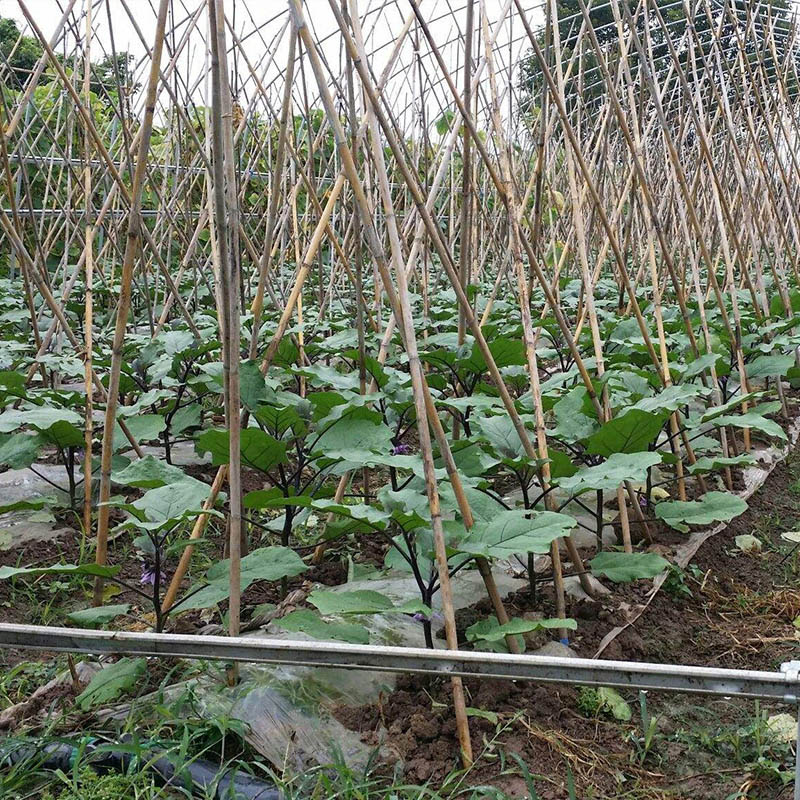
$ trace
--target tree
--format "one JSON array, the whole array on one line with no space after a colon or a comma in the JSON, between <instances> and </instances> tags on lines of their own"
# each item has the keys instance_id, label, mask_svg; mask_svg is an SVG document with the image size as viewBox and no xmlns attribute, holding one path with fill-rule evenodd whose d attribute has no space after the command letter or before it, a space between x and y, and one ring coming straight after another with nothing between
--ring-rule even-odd
<instances>
[{"instance_id":1,"label":"tree","mask_svg":"<svg viewBox=\"0 0 800 800\"><path fill-rule=\"evenodd\" d=\"M0 65L0 81L3 85L13 89L24 84L42 54L43 49L36 38L22 34L15 20L8 18L0 17L0 54L2 58ZM14 76L9 82L9 73Z\"/></svg>"},{"instance_id":2,"label":"tree","mask_svg":"<svg viewBox=\"0 0 800 800\"><path fill-rule=\"evenodd\" d=\"M91 90L100 97L109 96L116 99L118 95L119 86L129 95L135 94L140 88L141 84L135 81L133 73L134 56L127 52L123 51L114 54L110 54L92 65Z\"/></svg>"},{"instance_id":3,"label":"tree","mask_svg":"<svg viewBox=\"0 0 800 800\"><path fill-rule=\"evenodd\" d=\"M665 75L672 61L667 38L672 42L683 74L694 91L698 90L703 100L714 104L714 92L725 92L734 104L741 79L738 74L740 50L755 75L760 71L767 81L773 82L778 74L784 74L790 91L796 88L796 70L785 68L788 60L800 71L800 58L791 46L794 22L790 0L766 0L757 4L743 0L689 0L695 13L688 17L683 7L672 0L645 0L646 12L636 12L639 0L618 0L624 31L628 35L622 6L626 4L636 23L636 31L643 46L652 52L652 62L657 80ZM582 70L574 69L564 85L567 109L572 112L581 107L589 112L601 106L607 92L594 45L589 35L580 31L584 20L580 0L558 0L556 7L563 69L577 49L582 65ZM613 76L619 57L618 28L611 3L606 0L584 4L607 65ZM546 82L537 55L531 50L521 65L522 112L533 112L539 104ZM629 42L627 58L632 76L641 90L643 83L642 64L634 44ZM545 34L543 29L539 36L539 47L546 53Z\"/></svg>"}]
</instances>

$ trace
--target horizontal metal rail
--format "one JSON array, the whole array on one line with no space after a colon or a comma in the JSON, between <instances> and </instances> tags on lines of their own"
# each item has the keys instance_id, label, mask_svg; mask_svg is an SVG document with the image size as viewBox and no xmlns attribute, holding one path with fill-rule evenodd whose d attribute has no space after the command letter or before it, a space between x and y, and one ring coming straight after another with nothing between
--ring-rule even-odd
<instances>
[{"instance_id":1,"label":"horizontal metal rail","mask_svg":"<svg viewBox=\"0 0 800 800\"><path fill-rule=\"evenodd\" d=\"M705 667L496 653L362 645L332 642L287 640L249 637L202 636L161 633L117 632L0 623L0 646L98 654L113 653L128 655L160 656L388 671L486 677L545 682L758 698L794 703L798 692L798 669L787 666L782 672L722 669Z\"/></svg>"},{"instance_id":2,"label":"horizontal metal rail","mask_svg":"<svg viewBox=\"0 0 800 800\"><path fill-rule=\"evenodd\" d=\"M203 659L447 675L500 678L548 683L606 686L621 688L765 699L797 705L800 680L800 661L784 663L781 672L725 669L708 667L463 651L457 651L244 637L202 636L161 633L117 632L0 623L0 649L10 647L94 654L110 653L129 655ZM800 728L798 724L794 794L794 800L800 800Z\"/></svg>"}]
</instances>

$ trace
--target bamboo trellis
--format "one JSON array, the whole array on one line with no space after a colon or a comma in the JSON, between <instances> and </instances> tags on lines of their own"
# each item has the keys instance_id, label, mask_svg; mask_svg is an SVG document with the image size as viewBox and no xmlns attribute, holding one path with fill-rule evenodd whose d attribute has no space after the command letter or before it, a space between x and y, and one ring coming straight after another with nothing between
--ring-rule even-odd
<instances>
[{"instance_id":1,"label":"bamboo trellis","mask_svg":"<svg viewBox=\"0 0 800 800\"><path fill-rule=\"evenodd\" d=\"M42 52L32 69L12 68L16 45L0 56L2 110L0 254L29 314L33 350L22 368L29 384L55 380L42 357L65 343L83 358L85 389L85 476L99 469L99 503L86 496L83 524L97 533L97 563L106 561L115 422L141 455L141 447L119 417L121 363L129 335L182 328L200 337L196 317L216 312L222 349L226 424L231 431L230 465L220 467L205 508L226 488L230 560L230 634L239 632L239 563L248 539L242 519L239 432L248 419L241 403L238 370L242 358L256 359L267 376L285 340L294 342L299 366L309 363L308 346L328 336L334 314L345 308L355 322L361 395L375 392L365 364L404 350L411 379L449 646L458 648L434 460L441 456L467 529L473 517L452 450L462 432L437 403L419 350L437 330L430 299L446 289L454 299L459 345L472 336L526 455L540 465L539 484L551 505L548 421L542 398L544 319L549 316L600 421L612 417L606 373L612 353L600 330L600 287L616 296L619 316L631 320L664 391L673 385L665 320L678 319L695 359L713 348L708 318L719 315L730 342L732 366L744 375L742 303L762 320L775 312L792 320L800 244L799 45L793 5L762 0L578 0L579 13L560 17L556 0L293 0L283 5L212 0L160 0L156 10L126 0L18 1L12 13ZM530 426L491 351L492 309L505 297L519 316L526 354L526 388L534 418ZM675 407L668 422L677 495L686 500L696 455L683 427L684 409ZM624 482L615 490L624 549L632 551L632 533L652 537L633 485ZM594 590L570 537L551 547L558 615L564 617L563 556L589 594ZM93 64L122 52L114 30L126 31L131 61L93 80ZM454 699L464 760L471 760L463 690L454 678ZM173 606L192 558L193 543L186 547L162 605ZM702 371L710 408L724 405L714 360ZM500 623L508 619L488 564L479 558L479 568ZM751 448L747 428L740 443L723 426L718 432L725 457ZM579 293L578 314L564 313L566 289ZM482 309L472 299L471 283L488 287ZM349 472L335 486L338 502L352 486ZM210 516L196 520L190 538L201 538ZM784 386L774 381L784 417L788 412ZM415 296L421 297L422 325L414 317ZM369 499L371 474L358 472Z\"/></svg>"}]
</instances>

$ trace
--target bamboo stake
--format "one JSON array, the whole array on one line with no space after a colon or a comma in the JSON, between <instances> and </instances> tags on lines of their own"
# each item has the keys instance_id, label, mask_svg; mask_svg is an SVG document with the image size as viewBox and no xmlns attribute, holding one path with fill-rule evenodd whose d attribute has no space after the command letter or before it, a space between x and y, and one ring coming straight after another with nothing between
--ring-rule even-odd
<instances>
[{"instance_id":1,"label":"bamboo stake","mask_svg":"<svg viewBox=\"0 0 800 800\"><path fill-rule=\"evenodd\" d=\"M106 562L110 509L109 503L111 489L111 464L113 453L113 438L118 400L124 341L131 301L131 288L135 261L139 250L142 226L141 205L144 173L149 150L158 86L160 64L163 48L169 0L160 0L146 96L146 107L139 144L137 162L130 193L131 201L125 251L122 268L120 292L116 315L101 453L101 466L96 555L96 563L103 566ZM97 607L102 604L103 581L99 578L95 582L94 603Z\"/></svg>"}]
</instances>

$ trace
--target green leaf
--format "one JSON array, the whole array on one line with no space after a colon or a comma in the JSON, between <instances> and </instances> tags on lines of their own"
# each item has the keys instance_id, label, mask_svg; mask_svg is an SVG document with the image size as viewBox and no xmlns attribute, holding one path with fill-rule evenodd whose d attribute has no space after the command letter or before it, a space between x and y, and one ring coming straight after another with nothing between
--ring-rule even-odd
<instances>
[{"instance_id":1,"label":"green leaf","mask_svg":"<svg viewBox=\"0 0 800 800\"><path fill-rule=\"evenodd\" d=\"M143 415L133 416L125 419L125 423L132 436L139 442L150 442L159 439L160 435L166 428L166 421L164 417L159 414L145 414ZM127 438L123 437L125 443L127 443Z\"/></svg>"},{"instance_id":2,"label":"green leaf","mask_svg":"<svg viewBox=\"0 0 800 800\"><path fill-rule=\"evenodd\" d=\"M555 427L547 433L552 436L571 442L575 442L585 439L593 434L598 428L598 421L587 412L591 407L586 389L582 386L576 386L555 403L552 409L557 423Z\"/></svg>"},{"instance_id":3,"label":"green leaf","mask_svg":"<svg viewBox=\"0 0 800 800\"><path fill-rule=\"evenodd\" d=\"M35 406L30 408L4 411L0 416L0 433L8 433L24 425L34 427L40 430L46 430L58 422L66 422L76 426L81 425L82 420L79 414L70 409L45 406Z\"/></svg>"},{"instance_id":4,"label":"green leaf","mask_svg":"<svg viewBox=\"0 0 800 800\"><path fill-rule=\"evenodd\" d=\"M488 348L498 368L514 365L525 365L525 350L521 338L500 337L489 338ZM468 359L458 359L458 366L476 374L482 374L488 370L485 359L478 343L474 342Z\"/></svg>"},{"instance_id":5,"label":"green leaf","mask_svg":"<svg viewBox=\"0 0 800 800\"><path fill-rule=\"evenodd\" d=\"M62 420L55 423L40 434L43 438L60 449L75 448L79 448L83 447L85 443L85 439L83 431L71 423Z\"/></svg>"},{"instance_id":6,"label":"green leaf","mask_svg":"<svg viewBox=\"0 0 800 800\"><path fill-rule=\"evenodd\" d=\"M489 417L480 417L474 421L479 434L491 447L499 457L517 461L526 458L526 454L512 420L506 415L500 415Z\"/></svg>"},{"instance_id":7,"label":"green leaf","mask_svg":"<svg viewBox=\"0 0 800 800\"><path fill-rule=\"evenodd\" d=\"M614 453L609 456L606 461L593 467L586 467L579 469L574 475L559 479L559 487L577 495L590 490L601 490L608 491L613 490L626 481L642 482L646 479L647 469L661 462L661 455L656 452L637 452L633 453Z\"/></svg>"},{"instance_id":8,"label":"green leaf","mask_svg":"<svg viewBox=\"0 0 800 800\"><path fill-rule=\"evenodd\" d=\"M760 431L766 435L779 439L783 441L788 441L787 436L779 424L765 417L755 409L742 414L734 415L724 415L716 417L713 422L715 426L720 426L729 425L741 428L748 428Z\"/></svg>"},{"instance_id":9,"label":"green leaf","mask_svg":"<svg viewBox=\"0 0 800 800\"><path fill-rule=\"evenodd\" d=\"M359 387L358 372L342 372L335 368L322 364L295 367L292 371L307 378L312 385L320 388L330 386L337 390L352 390L357 392Z\"/></svg>"},{"instance_id":10,"label":"green leaf","mask_svg":"<svg viewBox=\"0 0 800 800\"><path fill-rule=\"evenodd\" d=\"M494 725L498 725L499 718L497 713L473 707L466 707L466 711L467 717L477 717L485 719Z\"/></svg>"},{"instance_id":11,"label":"green leaf","mask_svg":"<svg viewBox=\"0 0 800 800\"><path fill-rule=\"evenodd\" d=\"M0 514L14 511L25 510L39 510L48 505L52 505L57 503L56 498L49 496L45 497L40 497L30 500L21 500L6 504L0 505Z\"/></svg>"},{"instance_id":12,"label":"green leaf","mask_svg":"<svg viewBox=\"0 0 800 800\"><path fill-rule=\"evenodd\" d=\"M446 110L435 122L435 128L439 136L443 137L447 134L452 123L455 117L455 113L451 110Z\"/></svg>"},{"instance_id":13,"label":"green leaf","mask_svg":"<svg viewBox=\"0 0 800 800\"><path fill-rule=\"evenodd\" d=\"M784 377L795 364L795 359L793 355L787 355L776 354L772 355L765 355L757 357L745 366L748 379L755 380L771 377Z\"/></svg>"},{"instance_id":14,"label":"green leaf","mask_svg":"<svg viewBox=\"0 0 800 800\"><path fill-rule=\"evenodd\" d=\"M287 547L271 546L254 550L241 560L241 590L243 591L257 580L275 581L285 577L293 577L306 570L307 566L294 551ZM186 610L209 607L228 598L230 589L229 580L230 560L226 559L216 563L207 571L206 578L208 584L195 593L185 602L180 604L180 610Z\"/></svg>"},{"instance_id":15,"label":"green leaf","mask_svg":"<svg viewBox=\"0 0 800 800\"><path fill-rule=\"evenodd\" d=\"M674 529L684 532L689 531L689 525L706 525L721 521L728 521L741 514L747 509L748 505L744 500L733 494L726 492L712 491L704 495L699 501L667 501L656 504L655 515Z\"/></svg>"},{"instance_id":16,"label":"green leaf","mask_svg":"<svg viewBox=\"0 0 800 800\"><path fill-rule=\"evenodd\" d=\"M698 376L710 368L712 364L715 365L723 358L720 354L711 352L700 356L689 363L686 367L682 374L682 380L687 381Z\"/></svg>"},{"instance_id":17,"label":"green leaf","mask_svg":"<svg viewBox=\"0 0 800 800\"><path fill-rule=\"evenodd\" d=\"M319 615L308 609L298 609L281 618L273 620L274 624L288 631L305 633L315 639L324 640L337 640L357 644L369 644L369 632L364 626L355 623L327 622L321 619Z\"/></svg>"},{"instance_id":18,"label":"green leaf","mask_svg":"<svg viewBox=\"0 0 800 800\"><path fill-rule=\"evenodd\" d=\"M210 494L210 487L203 482L184 476L183 480L176 483L151 489L133 503L133 507L143 512L149 522L163 524L178 520L191 513L201 511L204 502Z\"/></svg>"},{"instance_id":19,"label":"green leaf","mask_svg":"<svg viewBox=\"0 0 800 800\"><path fill-rule=\"evenodd\" d=\"M625 722L630 721L632 715L630 707L617 691L608 687L600 687L597 691L598 698L601 702L601 706L612 714L615 719Z\"/></svg>"},{"instance_id":20,"label":"green leaf","mask_svg":"<svg viewBox=\"0 0 800 800\"><path fill-rule=\"evenodd\" d=\"M596 575L604 575L615 583L621 583L646 578L653 578L669 566L669 562L661 556L655 553L632 553L605 551L598 554L590 563L592 573Z\"/></svg>"},{"instance_id":21,"label":"green leaf","mask_svg":"<svg viewBox=\"0 0 800 800\"><path fill-rule=\"evenodd\" d=\"M631 407L631 410L636 409L650 413L673 412L679 408L686 405L696 398L708 395L710 390L702 386L692 384L668 385L663 390L652 396L641 399ZM631 412L624 411L623 416Z\"/></svg>"},{"instance_id":22,"label":"green leaf","mask_svg":"<svg viewBox=\"0 0 800 800\"><path fill-rule=\"evenodd\" d=\"M68 619L84 627L94 628L103 625L118 616L128 613L131 604L118 604L86 609L73 612L67 615Z\"/></svg>"},{"instance_id":23,"label":"green leaf","mask_svg":"<svg viewBox=\"0 0 800 800\"><path fill-rule=\"evenodd\" d=\"M6 566L0 567L0 580L18 577L35 577L45 575L82 575L105 578L114 577L119 571L120 567L103 566L92 563L79 565L58 563L47 567L14 567Z\"/></svg>"},{"instance_id":24,"label":"green leaf","mask_svg":"<svg viewBox=\"0 0 800 800\"><path fill-rule=\"evenodd\" d=\"M321 454L329 458L342 459L359 463L372 453L387 454L392 450L391 431L382 422L379 415L366 409L355 409L326 429L313 446L313 452Z\"/></svg>"},{"instance_id":25,"label":"green leaf","mask_svg":"<svg viewBox=\"0 0 800 800\"><path fill-rule=\"evenodd\" d=\"M112 475L112 482L119 484L141 488L150 489L172 484L185 480L186 476L181 469L151 455L145 455L144 457L132 462L124 469Z\"/></svg>"},{"instance_id":26,"label":"green leaf","mask_svg":"<svg viewBox=\"0 0 800 800\"><path fill-rule=\"evenodd\" d=\"M722 415L726 414L730 411L739 408L743 403L755 398L760 397L765 393L762 391L754 391L733 399L722 405L711 408L700 417L699 423L707 423ZM698 424L698 420L694 417L691 421L694 425Z\"/></svg>"},{"instance_id":27,"label":"green leaf","mask_svg":"<svg viewBox=\"0 0 800 800\"><path fill-rule=\"evenodd\" d=\"M202 421L201 406L194 403L180 408L173 414L170 423L170 433L175 438L190 428L200 427Z\"/></svg>"},{"instance_id":28,"label":"green leaf","mask_svg":"<svg viewBox=\"0 0 800 800\"><path fill-rule=\"evenodd\" d=\"M474 440L462 439L451 442L451 449L454 461L460 474L470 477L482 476L499 463L498 459L488 453L480 443ZM436 469L444 468L444 459L440 457L435 462Z\"/></svg>"},{"instance_id":29,"label":"green leaf","mask_svg":"<svg viewBox=\"0 0 800 800\"><path fill-rule=\"evenodd\" d=\"M307 426L306 422L294 407L270 406L260 406L255 413L255 417L271 434L280 439L290 430L294 436L300 436L305 433Z\"/></svg>"},{"instance_id":30,"label":"green leaf","mask_svg":"<svg viewBox=\"0 0 800 800\"><path fill-rule=\"evenodd\" d=\"M240 363L239 367L240 373L240 386L241 400L244 406L252 411L260 405L266 402L267 396L265 377L261 372L258 362L254 360L248 360Z\"/></svg>"},{"instance_id":31,"label":"green leaf","mask_svg":"<svg viewBox=\"0 0 800 800\"><path fill-rule=\"evenodd\" d=\"M421 614L427 618L430 619L433 613L432 609L418 598L413 598L393 608L395 612L414 615L415 614Z\"/></svg>"},{"instance_id":32,"label":"green leaf","mask_svg":"<svg viewBox=\"0 0 800 800\"><path fill-rule=\"evenodd\" d=\"M745 453L735 457L705 456L697 459L695 463L689 466L689 473L696 474L719 470L731 466L743 466L750 465L755 463L752 455Z\"/></svg>"},{"instance_id":33,"label":"green leaf","mask_svg":"<svg viewBox=\"0 0 800 800\"><path fill-rule=\"evenodd\" d=\"M30 434L21 432L5 436L0 447L0 463L12 469L20 469L28 467L37 459L40 449L44 443L44 439L41 434Z\"/></svg>"},{"instance_id":34,"label":"green leaf","mask_svg":"<svg viewBox=\"0 0 800 800\"><path fill-rule=\"evenodd\" d=\"M85 711L95 706L107 703L116 699L121 695L136 686L146 671L146 658L122 658L114 664L101 670L93 677L84 691L76 697L76 702Z\"/></svg>"},{"instance_id":35,"label":"green leaf","mask_svg":"<svg viewBox=\"0 0 800 800\"><path fill-rule=\"evenodd\" d=\"M267 472L273 467L282 463L286 463L286 445L258 428L247 428L241 431L241 456L243 464L263 472ZM206 431L196 438L196 450L201 454L208 452L212 455L212 465L217 466L229 463L229 434L227 430L214 429Z\"/></svg>"},{"instance_id":36,"label":"green leaf","mask_svg":"<svg viewBox=\"0 0 800 800\"><path fill-rule=\"evenodd\" d=\"M549 551L551 542L560 537L566 536L576 524L574 518L568 515L549 511L533 512L522 509L500 511L491 521L477 521L464 540L456 547L459 551L473 555L496 558L509 558L517 554L530 552L545 553Z\"/></svg>"},{"instance_id":37,"label":"green leaf","mask_svg":"<svg viewBox=\"0 0 800 800\"><path fill-rule=\"evenodd\" d=\"M319 589L310 593L307 600L318 609L322 615L337 614L362 614L379 613L394 610L394 604L389 598L378 592L370 590L359 590L343 592L337 592Z\"/></svg>"},{"instance_id":38,"label":"green leaf","mask_svg":"<svg viewBox=\"0 0 800 800\"><path fill-rule=\"evenodd\" d=\"M587 449L589 453L607 457L619 453L636 453L647 450L648 446L656 440L664 421L664 415L633 408L625 413L613 418L607 422L594 434L587 441Z\"/></svg>"},{"instance_id":39,"label":"green leaf","mask_svg":"<svg viewBox=\"0 0 800 800\"><path fill-rule=\"evenodd\" d=\"M468 641L474 641L481 640L493 642L502 640L509 635L518 635L541 629L566 629L573 630L577 629L577 622L571 618L561 619L554 618L544 619L528 620L520 618L514 618L500 626L496 617L491 616L470 626L465 632Z\"/></svg>"}]
</instances>

